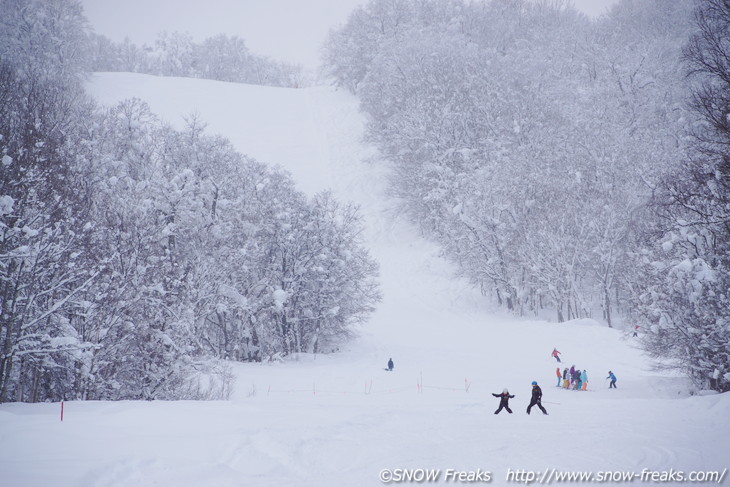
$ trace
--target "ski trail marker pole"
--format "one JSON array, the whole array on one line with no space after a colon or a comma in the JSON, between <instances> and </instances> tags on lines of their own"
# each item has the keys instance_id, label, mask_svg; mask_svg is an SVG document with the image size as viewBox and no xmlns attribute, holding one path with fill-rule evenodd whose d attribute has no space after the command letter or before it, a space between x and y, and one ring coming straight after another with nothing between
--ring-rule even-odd
<instances>
[{"instance_id":1,"label":"ski trail marker pole","mask_svg":"<svg viewBox=\"0 0 730 487\"><path fill-rule=\"evenodd\" d=\"M60 418L61 422L63 422L64 416L64 402L62 399L61 404L61 411Z\"/></svg>"}]
</instances>

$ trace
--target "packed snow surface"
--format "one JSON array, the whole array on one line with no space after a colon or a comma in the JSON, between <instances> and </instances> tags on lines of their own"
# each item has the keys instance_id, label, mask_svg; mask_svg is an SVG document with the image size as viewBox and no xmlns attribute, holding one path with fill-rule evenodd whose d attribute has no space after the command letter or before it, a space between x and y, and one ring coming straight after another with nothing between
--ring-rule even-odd
<instances>
[{"instance_id":1,"label":"packed snow surface","mask_svg":"<svg viewBox=\"0 0 730 487\"><path fill-rule=\"evenodd\" d=\"M291 171L300 189L310 195L329 188L339 198L359 204L366 223L365 240L381 267L383 302L355 340L333 355L300 355L279 363L235 364L236 390L229 402L67 402L62 423L59 404L0 404L0 480L7 486L269 486L380 486L380 470L404 468L439 469L442 484L446 469L491 473L492 485L505 485L510 470L583 472L702 471L728 468L730 395L688 396L688 385L680 378L653 372L649 361L639 353L634 338L590 320L562 323L521 320L490 309L486 298L457 276L432 245L421 238L418 227L405 221L386 192L387 168L363 139L364 125L355 97L329 87L288 89L121 73L97 73L87 87L101 104L109 105L128 97L142 98L163 119L181 128L193 112L208 123L208 132L226 135L242 153ZM587 392L556 389L557 365L587 369L589 383ZM529 417L525 412L534 379L542 386L548 417L535 408ZM515 414L493 414L500 400L491 396L507 387L516 397L509 402ZM618 389L609 391L606 379L609 369L618 376ZM555 346L562 352L562 365L549 355ZM384 370L390 356L396 365L393 373Z\"/></svg>"}]
</instances>

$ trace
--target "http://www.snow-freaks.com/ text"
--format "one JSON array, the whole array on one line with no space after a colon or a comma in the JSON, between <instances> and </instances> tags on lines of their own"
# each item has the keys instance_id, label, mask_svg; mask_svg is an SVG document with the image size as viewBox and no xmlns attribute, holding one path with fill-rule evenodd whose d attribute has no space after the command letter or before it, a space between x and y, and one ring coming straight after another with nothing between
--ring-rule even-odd
<instances>
[{"instance_id":1,"label":"http://www.snow-freaks.com/ text","mask_svg":"<svg viewBox=\"0 0 730 487\"><path fill-rule=\"evenodd\" d=\"M687 472L679 470L653 470L645 468L638 472L632 471L568 472L548 468L543 471L537 471L521 469L508 469L504 480L509 483L547 485L565 483L631 483L635 482L646 483L705 483L722 484L727 474L727 468L721 471L693 471ZM493 472L480 469L470 470L407 468L387 468L379 471L379 479L383 484L398 483L447 483L458 484L491 483L495 478Z\"/></svg>"}]
</instances>

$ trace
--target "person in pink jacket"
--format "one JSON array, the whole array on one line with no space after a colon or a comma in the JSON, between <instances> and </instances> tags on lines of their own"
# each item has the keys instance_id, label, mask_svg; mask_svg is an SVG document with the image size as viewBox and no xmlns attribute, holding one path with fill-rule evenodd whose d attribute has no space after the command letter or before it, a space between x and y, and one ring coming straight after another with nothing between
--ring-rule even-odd
<instances>
[{"instance_id":1,"label":"person in pink jacket","mask_svg":"<svg viewBox=\"0 0 730 487\"><path fill-rule=\"evenodd\" d=\"M552 356L556 359L558 363L561 363L559 356L561 353L555 347L551 355Z\"/></svg>"}]
</instances>

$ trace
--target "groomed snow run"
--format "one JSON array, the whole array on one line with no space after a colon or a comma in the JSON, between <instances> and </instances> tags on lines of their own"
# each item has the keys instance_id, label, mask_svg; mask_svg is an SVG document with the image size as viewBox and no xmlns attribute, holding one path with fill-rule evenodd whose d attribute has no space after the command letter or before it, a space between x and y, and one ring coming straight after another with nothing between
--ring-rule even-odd
<instances>
[{"instance_id":1,"label":"groomed snow run","mask_svg":"<svg viewBox=\"0 0 730 487\"><path fill-rule=\"evenodd\" d=\"M374 257L380 262L383 302L355 340L337 354L291 357L282 363L236 364L237 388L230 402L67 402L62 423L59 404L0 404L0 485L11 486L378 486L380 470L406 468L441 469L439 484L446 484L445 469L491 472L491 485L506 485L510 470L583 472L702 471L728 468L730 395L687 396L688 386L682 379L653 372L632 338L591 320L561 324L517 319L491 309L478 291L453 276L453 269L439 256L438 249L421 238L418 229L398 214L386 193L387 170L363 139L364 123L355 97L333 88L283 89L192 79L166 78L124 73L95 73L87 88L104 105L134 96L145 100L162 119L182 128L185 116L195 113L208 123L208 132L228 136L238 150L259 160L286 168L307 194L330 188L339 199L358 202L366 221L366 239ZM563 365L588 370L588 392L556 389L554 346L563 353ZM541 384L548 415L525 413L533 379ZM510 401L514 414L493 415L499 400L490 395L507 387L516 397ZM607 370L618 375L618 390L608 390ZM390 356L396 364L393 373L383 370Z\"/></svg>"}]
</instances>

